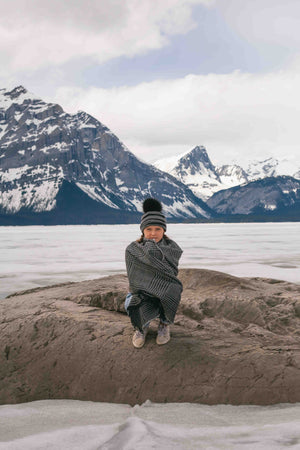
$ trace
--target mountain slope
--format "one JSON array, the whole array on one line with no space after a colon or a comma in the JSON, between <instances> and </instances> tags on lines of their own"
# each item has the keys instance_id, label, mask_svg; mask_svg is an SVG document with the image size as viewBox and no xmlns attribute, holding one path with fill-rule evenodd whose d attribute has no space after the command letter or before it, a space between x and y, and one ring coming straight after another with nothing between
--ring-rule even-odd
<instances>
[{"instance_id":1,"label":"mountain slope","mask_svg":"<svg viewBox=\"0 0 300 450\"><path fill-rule=\"evenodd\" d=\"M208 205L219 213L229 215L265 215L277 216L292 215L296 218L300 219L300 181L288 176L281 176L277 177L270 177L259 180L253 181L244 185L235 187L215 193L208 201Z\"/></svg>"},{"instance_id":2,"label":"mountain slope","mask_svg":"<svg viewBox=\"0 0 300 450\"><path fill-rule=\"evenodd\" d=\"M173 177L141 161L132 154L109 129L97 120L84 112L67 115L59 105L46 103L28 92L21 86L11 90L0 89L0 214L7 215L34 214L35 219L39 214L52 212L54 217L67 183L74 192L78 189L94 202L98 222L107 222L109 215L117 221L118 216L122 222L125 213L133 212L136 220L136 212L140 212L143 199L148 196L158 197L163 203L166 215L174 218L211 217L213 213L207 205L198 198L185 186ZM82 223L89 222L89 217L84 218ZM72 223L71 212L66 212ZM102 215L98 212L102 204Z\"/></svg>"}]
</instances>

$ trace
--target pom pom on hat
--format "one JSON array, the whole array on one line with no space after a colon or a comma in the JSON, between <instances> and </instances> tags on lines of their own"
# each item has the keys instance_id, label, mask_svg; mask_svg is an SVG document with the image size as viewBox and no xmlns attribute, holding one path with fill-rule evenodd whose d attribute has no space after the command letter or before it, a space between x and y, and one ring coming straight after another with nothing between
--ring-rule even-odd
<instances>
[{"instance_id":1,"label":"pom pom on hat","mask_svg":"<svg viewBox=\"0 0 300 450\"><path fill-rule=\"evenodd\" d=\"M166 219L164 215L161 211L162 211L162 207L161 203L157 200L153 198L147 198L143 203L143 209L144 213L141 220L140 228L142 232L147 227L152 225L161 226L166 232Z\"/></svg>"},{"instance_id":2,"label":"pom pom on hat","mask_svg":"<svg viewBox=\"0 0 300 450\"><path fill-rule=\"evenodd\" d=\"M146 213L150 211L157 211L161 212L162 211L162 207L161 203L157 200L153 198L148 198L144 200L143 205L143 209L144 213Z\"/></svg>"}]
</instances>

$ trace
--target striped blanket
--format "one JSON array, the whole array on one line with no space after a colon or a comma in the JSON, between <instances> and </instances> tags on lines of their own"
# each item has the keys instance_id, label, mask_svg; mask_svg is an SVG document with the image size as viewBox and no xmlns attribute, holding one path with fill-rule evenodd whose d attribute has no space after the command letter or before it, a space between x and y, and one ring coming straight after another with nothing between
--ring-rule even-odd
<instances>
[{"instance_id":1,"label":"striped blanket","mask_svg":"<svg viewBox=\"0 0 300 450\"><path fill-rule=\"evenodd\" d=\"M132 295L128 308L128 313L135 328L142 330L153 319L160 317L170 323L174 321L175 316L180 300L182 289L182 284L177 277L178 271L178 263L182 253L181 249L174 241L164 238L158 243L153 240L148 240L144 239L142 243L133 242L127 247L125 257L130 290Z\"/></svg>"}]
</instances>

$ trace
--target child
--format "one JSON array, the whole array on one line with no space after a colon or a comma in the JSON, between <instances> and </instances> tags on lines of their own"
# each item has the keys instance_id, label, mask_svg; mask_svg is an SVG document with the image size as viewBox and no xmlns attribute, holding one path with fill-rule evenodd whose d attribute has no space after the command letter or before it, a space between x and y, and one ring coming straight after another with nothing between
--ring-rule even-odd
<instances>
[{"instance_id":1,"label":"child","mask_svg":"<svg viewBox=\"0 0 300 450\"><path fill-rule=\"evenodd\" d=\"M169 324L173 322L180 300L182 289L182 284L177 277L178 269L178 264L182 251L179 246L165 235L166 227L166 220L161 211L163 207L157 199L149 198L143 202L143 209L144 213L141 219L140 227L142 234L140 239L131 243L126 249L125 257L130 291L126 298L125 307L135 329L132 341L134 347L139 348L143 347L150 322L156 318L160 319L156 341L158 345L166 344L170 339Z\"/></svg>"}]
</instances>

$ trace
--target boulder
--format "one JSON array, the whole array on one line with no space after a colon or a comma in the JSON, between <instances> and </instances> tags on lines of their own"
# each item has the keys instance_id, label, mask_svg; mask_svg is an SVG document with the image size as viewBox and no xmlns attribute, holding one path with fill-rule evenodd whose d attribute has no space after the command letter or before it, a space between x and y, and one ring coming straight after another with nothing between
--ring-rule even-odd
<instances>
[{"instance_id":1,"label":"boulder","mask_svg":"<svg viewBox=\"0 0 300 450\"><path fill-rule=\"evenodd\" d=\"M214 271L201 269L182 269L179 274L184 286L182 299L175 322L171 327L172 341L161 347L155 343L157 323L153 322L144 347L136 350L131 344L132 327L123 307L128 287L127 276L117 275L76 283L68 283L16 293L0 301L0 403L4 404L46 399L73 399L123 403L134 405L150 400L154 402L193 402L209 404L254 404L263 405L290 402L300 402L300 286L279 280L256 278L240 278Z\"/></svg>"}]
</instances>

